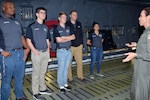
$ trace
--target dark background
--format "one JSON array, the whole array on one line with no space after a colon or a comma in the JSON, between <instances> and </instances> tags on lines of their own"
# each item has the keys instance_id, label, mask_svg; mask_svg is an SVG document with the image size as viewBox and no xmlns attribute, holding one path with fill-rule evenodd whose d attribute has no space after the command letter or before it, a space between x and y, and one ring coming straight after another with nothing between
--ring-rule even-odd
<instances>
[{"instance_id":1,"label":"dark background","mask_svg":"<svg viewBox=\"0 0 150 100\"><path fill-rule=\"evenodd\" d=\"M84 33L85 33L84 49L87 50L86 43L86 39L87 31L89 31L93 21L100 23L102 31L103 30L110 30L112 34L113 43L115 44L117 48L123 48L126 46L124 45L126 42L137 41L139 37L139 34L143 33L142 32L142 28L139 27L138 20L139 14L142 8L150 6L150 1L148 0L99 0L12 0L15 4L16 11L15 18L19 20L22 24L25 31L28 25L35 20L35 9L38 7L42 6L46 8L47 10L47 17L46 21L53 20L57 20L58 13L62 11L66 12L69 15L70 10L74 9L78 11L78 19L82 24ZM21 8L24 8L22 7L34 9L33 10L33 17L31 18L27 18L23 19L21 15Z\"/></svg>"}]
</instances>

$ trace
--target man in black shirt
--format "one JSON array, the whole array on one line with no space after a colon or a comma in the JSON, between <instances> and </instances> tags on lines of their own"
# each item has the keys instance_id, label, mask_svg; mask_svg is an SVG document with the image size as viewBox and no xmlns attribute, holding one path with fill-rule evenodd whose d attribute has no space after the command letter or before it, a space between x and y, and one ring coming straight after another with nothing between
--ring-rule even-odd
<instances>
[{"instance_id":1,"label":"man in black shirt","mask_svg":"<svg viewBox=\"0 0 150 100\"><path fill-rule=\"evenodd\" d=\"M77 77L81 80L83 80L84 77L83 76L82 60L82 56L83 40L83 35L82 26L80 22L78 21L77 20L78 15L77 17L77 12L76 10L72 10L70 13L70 20L66 22L68 23L66 23L69 27L70 25L71 30L75 35L76 39L71 41L72 45L71 44L72 57L73 55L75 59L77 64ZM73 80L72 75L72 69L71 64L72 66L72 60L71 60L68 71L68 77L69 81L72 81Z\"/></svg>"}]
</instances>

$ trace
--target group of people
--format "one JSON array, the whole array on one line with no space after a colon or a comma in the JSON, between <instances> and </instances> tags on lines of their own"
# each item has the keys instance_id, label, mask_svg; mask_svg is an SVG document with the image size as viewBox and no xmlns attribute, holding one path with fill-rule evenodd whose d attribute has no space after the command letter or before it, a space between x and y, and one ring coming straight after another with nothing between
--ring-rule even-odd
<instances>
[{"instance_id":1,"label":"group of people","mask_svg":"<svg viewBox=\"0 0 150 100\"><path fill-rule=\"evenodd\" d=\"M15 10L14 3L9 1L4 1L2 4L2 12L0 19L0 67L2 75L1 96L1 100L8 100L10 95L10 84L13 77L14 81L14 85L16 98L18 100L27 100L23 93L23 80L25 72L25 62L31 49L31 57L33 70L32 75L32 84L33 98L37 100L44 100L43 94L51 95L52 93L47 88L45 81L45 75L47 68L49 57L50 40L50 35L48 27L44 23L46 16L46 9L43 7L38 7L36 10L36 21L30 24L27 29L25 34L20 23L14 18ZM73 81L72 72L72 61L73 56L77 64L77 75L78 79L82 81L85 80L83 74L82 58L83 38L82 24L77 20L78 14L76 10L72 10L69 16L71 18L67 22L67 15L64 11L59 13L58 18L59 23L53 30L54 36L54 40L57 45L57 56L58 62L57 81L59 88L60 93L64 93L67 91L71 91L71 87L68 85L68 81L71 82ZM150 80L149 66L150 64L150 7L142 9L139 20L140 25L145 27L146 30L137 43L132 42L131 44L127 43L126 46L131 47L136 46L137 48L136 53L126 53L127 57L122 62L127 62L135 58L134 70L132 86L131 91L131 100L148 100L148 96L150 84L149 80ZM99 23L93 22L92 29L88 36L87 43L90 47L91 51L91 63L89 68L90 72L89 77L94 80L93 70L95 62L97 61L97 76L105 76L100 73L100 69L103 52L103 47L102 45L104 40L104 36L100 31L100 27Z\"/></svg>"},{"instance_id":2,"label":"group of people","mask_svg":"<svg viewBox=\"0 0 150 100\"><path fill-rule=\"evenodd\" d=\"M36 20L28 26L26 32L24 32L21 24L14 18L15 10L14 3L10 1L4 1L2 4L2 13L0 19L0 65L2 77L1 92L1 100L8 100L10 96L10 84L13 77L14 81L14 85L16 98L18 100L27 100L23 93L23 80L25 72L25 62L27 58L30 51L31 51L32 69L33 67L32 76L32 86L33 98L37 100L44 100L43 94L51 95L52 93L47 88L45 81L45 74L47 70L48 61L50 56L49 55L50 43L51 39L48 27L44 23L46 16L47 11L44 7L40 7L36 8L35 14L36 16ZM54 35L54 40L57 46L57 58L58 62L57 81L59 88L60 93L64 93L67 91L71 91L71 87L69 86L67 82L73 82L72 69L72 61L73 56L77 64L77 76L80 81L84 81L82 61L83 37L84 34L82 28L82 24L77 20L78 14L76 10L72 10L69 15L70 19L67 22L67 15L64 11L59 13L58 18L59 23L53 30ZM97 22L93 24L93 29L89 35L87 44L91 46L92 52L92 62L90 66L90 78L93 79L93 69L95 61L98 60L97 63L97 75L102 76L100 73L100 61L102 58L102 48L103 36L100 32L100 26ZM99 55L101 56L96 56Z\"/></svg>"}]
</instances>

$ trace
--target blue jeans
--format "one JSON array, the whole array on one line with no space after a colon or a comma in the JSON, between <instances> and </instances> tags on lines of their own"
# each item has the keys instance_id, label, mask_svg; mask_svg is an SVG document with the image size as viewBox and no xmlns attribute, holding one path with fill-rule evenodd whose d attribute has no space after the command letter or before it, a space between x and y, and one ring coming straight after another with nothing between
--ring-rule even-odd
<instances>
[{"instance_id":1,"label":"blue jeans","mask_svg":"<svg viewBox=\"0 0 150 100\"><path fill-rule=\"evenodd\" d=\"M97 66L97 74L100 74L100 70L101 64L103 53L103 48L101 47L102 48L91 47L91 57L90 70L90 75L93 75L93 71L95 62L97 61L96 68Z\"/></svg>"},{"instance_id":2,"label":"blue jeans","mask_svg":"<svg viewBox=\"0 0 150 100\"><path fill-rule=\"evenodd\" d=\"M57 76L57 80L59 87L59 88L65 86L63 85L67 84L67 80L68 76L67 77L68 73L68 70L69 64L71 60L72 54L70 48L69 50L61 49L57 49L57 53L58 67Z\"/></svg>"},{"instance_id":3,"label":"blue jeans","mask_svg":"<svg viewBox=\"0 0 150 100\"><path fill-rule=\"evenodd\" d=\"M0 74L2 71L2 56L0 56ZM1 83L0 85L0 100L1 100Z\"/></svg>"},{"instance_id":4,"label":"blue jeans","mask_svg":"<svg viewBox=\"0 0 150 100\"><path fill-rule=\"evenodd\" d=\"M21 50L13 51L9 51L11 54L11 56L3 58L3 65L2 80L1 93L2 91L1 98L3 100L8 100L8 99L10 95L10 85L12 77L14 78L14 80L15 94L17 99L24 97L22 89L23 87L23 83L22 85L25 69L25 63L23 59L24 55L24 53L23 49L19 49Z\"/></svg>"}]
</instances>

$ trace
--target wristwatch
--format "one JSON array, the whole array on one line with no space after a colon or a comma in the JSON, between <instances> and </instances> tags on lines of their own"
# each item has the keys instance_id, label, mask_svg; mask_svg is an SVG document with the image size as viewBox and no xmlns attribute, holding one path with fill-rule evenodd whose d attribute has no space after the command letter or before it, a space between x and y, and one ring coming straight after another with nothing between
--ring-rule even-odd
<instances>
[{"instance_id":1,"label":"wristwatch","mask_svg":"<svg viewBox=\"0 0 150 100\"><path fill-rule=\"evenodd\" d=\"M0 53L3 52L3 49L0 48Z\"/></svg>"}]
</instances>

